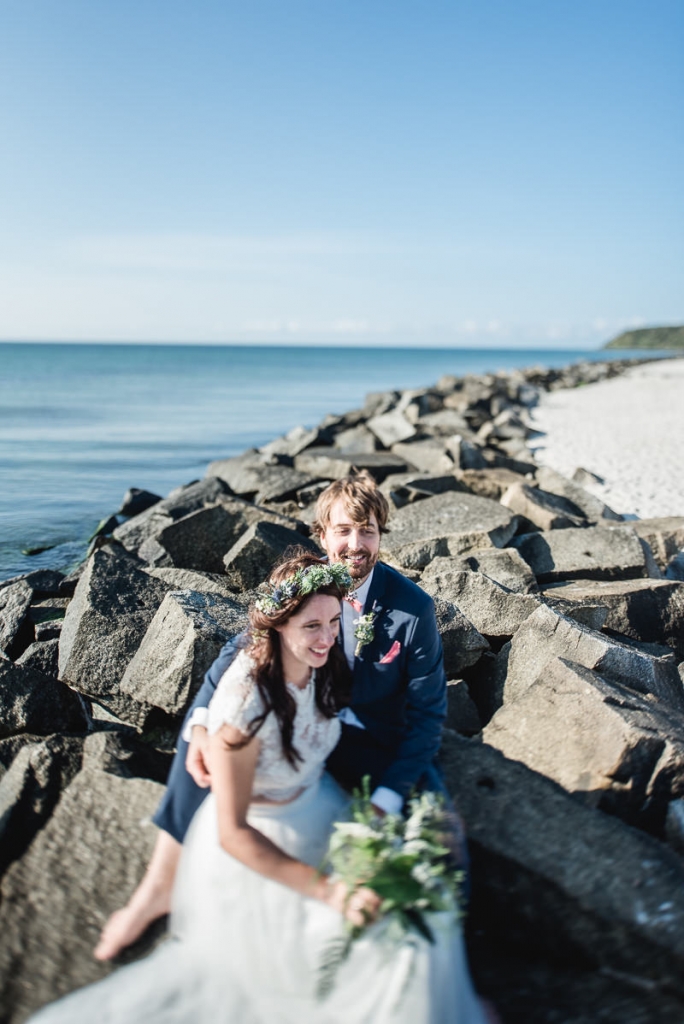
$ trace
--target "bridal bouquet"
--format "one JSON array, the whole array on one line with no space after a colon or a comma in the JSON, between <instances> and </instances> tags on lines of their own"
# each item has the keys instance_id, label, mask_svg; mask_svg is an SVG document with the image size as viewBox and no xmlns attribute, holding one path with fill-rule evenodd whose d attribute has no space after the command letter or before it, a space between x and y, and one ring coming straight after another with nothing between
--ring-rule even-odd
<instances>
[{"instance_id":1,"label":"bridal bouquet","mask_svg":"<svg viewBox=\"0 0 684 1024\"><path fill-rule=\"evenodd\" d=\"M363 794L355 793L351 808L351 821L335 823L328 854L334 877L345 882L350 892L362 886L372 889L381 899L380 913L384 921L382 940L391 946L405 939L412 932L434 943L434 937L425 915L430 912L451 911L457 920L460 915L463 873L454 869L451 850L445 843L445 835L449 830L449 819L441 798L435 793L424 793L410 801L407 818L397 815L378 816L370 802L369 781L366 777ZM319 973L318 996L323 999L332 989L338 968L350 953L353 944L366 930L371 922L359 927L346 922L345 934L326 950Z\"/></svg>"}]
</instances>

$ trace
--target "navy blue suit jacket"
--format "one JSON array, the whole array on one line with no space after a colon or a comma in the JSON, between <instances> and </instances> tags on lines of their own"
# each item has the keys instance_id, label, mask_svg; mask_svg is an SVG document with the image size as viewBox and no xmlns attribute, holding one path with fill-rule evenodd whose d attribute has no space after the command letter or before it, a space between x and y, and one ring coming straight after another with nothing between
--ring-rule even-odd
<instances>
[{"instance_id":1,"label":"navy blue suit jacket","mask_svg":"<svg viewBox=\"0 0 684 1024\"><path fill-rule=\"evenodd\" d=\"M357 741L372 754L374 769L367 768L359 755L358 778L367 772L373 775L372 786L384 786L406 797L417 786L435 788L435 760L440 744L442 727L446 713L446 681L441 640L438 632L432 599L420 588L391 567L377 562L364 608L364 614L374 611L374 636L355 659L350 706L366 730L347 726L342 734L348 748ZM169 779L169 786L154 821L181 840L198 803L187 812L180 791L192 782L184 767L186 745L179 741L179 748ZM224 646L208 672L188 715L197 707L207 707L220 679L239 650L239 637ZM198 790L199 802L207 791ZM347 761L355 755L351 748Z\"/></svg>"}]
</instances>

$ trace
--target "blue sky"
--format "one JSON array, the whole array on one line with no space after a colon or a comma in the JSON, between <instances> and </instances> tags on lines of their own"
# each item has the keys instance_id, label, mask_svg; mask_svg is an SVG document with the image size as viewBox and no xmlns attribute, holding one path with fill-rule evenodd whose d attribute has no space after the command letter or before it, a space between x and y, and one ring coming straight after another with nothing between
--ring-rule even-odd
<instances>
[{"instance_id":1,"label":"blue sky","mask_svg":"<svg viewBox=\"0 0 684 1024\"><path fill-rule=\"evenodd\" d=\"M402 0L193 0L2 0L0 7L0 339L488 345L592 347L626 327L683 321L684 5L680 0L488 0L415 3Z\"/></svg>"}]
</instances>

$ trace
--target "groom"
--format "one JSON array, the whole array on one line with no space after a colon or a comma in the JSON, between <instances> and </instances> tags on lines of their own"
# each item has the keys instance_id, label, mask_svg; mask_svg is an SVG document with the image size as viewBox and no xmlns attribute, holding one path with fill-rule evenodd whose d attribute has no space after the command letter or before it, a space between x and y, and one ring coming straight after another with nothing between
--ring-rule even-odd
<instances>
[{"instance_id":1,"label":"groom","mask_svg":"<svg viewBox=\"0 0 684 1024\"><path fill-rule=\"evenodd\" d=\"M333 482L318 498L313 530L330 561L345 564L357 586L350 599L342 604L342 643L353 677L351 704L341 712L342 737L326 764L331 773L347 790L359 786L364 776L371 776L371 799L379 813L399 813L413 789L445 790L436 763L446 709L446 683L441 646L431 597L404 576L378 560L382 532L387 532L388 502L366 471ZM208 740L206 726L207 705L220 679L237 652L237 643L229 642L212 665L186 719L168 782L167 790L154 819L161 830L145 876L126 907L112 915L94 952L97 959L109 959L137 939L153 920L167 913L182 843L191 819L211 784L205 758Z\"/></svg>"}]
</instances>

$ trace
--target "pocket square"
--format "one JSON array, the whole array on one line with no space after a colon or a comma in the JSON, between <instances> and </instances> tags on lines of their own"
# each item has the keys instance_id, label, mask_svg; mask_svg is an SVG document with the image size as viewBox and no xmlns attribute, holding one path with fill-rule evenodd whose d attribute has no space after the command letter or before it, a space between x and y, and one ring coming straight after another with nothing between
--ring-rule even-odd
<instances>
[{"instance_id":1,"label":"pocket square","mask_svg":"<svg viewBox=\"0 0 684 1024\"><path fill-rule=\"evenodd\" d=\"M378 664L382 665L391 663L399 654L401 650L401 645L399 641L394 641L394 642L389 650L380 660Z\"/></svg>"}]
</instances>

